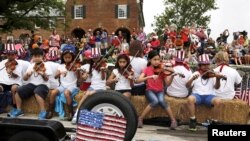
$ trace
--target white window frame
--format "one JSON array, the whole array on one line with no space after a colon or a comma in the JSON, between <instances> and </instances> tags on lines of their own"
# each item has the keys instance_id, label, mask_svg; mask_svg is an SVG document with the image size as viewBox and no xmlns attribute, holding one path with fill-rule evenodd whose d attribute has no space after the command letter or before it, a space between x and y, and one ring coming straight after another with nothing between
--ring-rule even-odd
<instances>
[{"instance_id":1,"label":"white window frame","mask_svg":"<svg viewBox=\"0 0 250 141\"><path fill-rule=\"evenodd\" d=\"M6 37L6 41L11 40L9 41L14 42L14 36L13 35L9 35Z\"/></svg>"},{"instance_id":2,"label":"white window frame","mask_svg":"<svg viewBox=\"0 0 250 141\"><path fill-rule=\"evenodd\" d=\"M56 27L56 19L49 19L49 28L51 29Z\"/></svg>"},{"instance_id":3,"label":"white window frame","mask_svg":"<svg viewBox=\"0 0 250 141\"><path fill-rule=\"evenodd\" d=\"M74 5L74 19L83 19L83 5ZM77 16L77 14L78 14L78 15Z\"/></svg>"},{"instance_id":4,"label":"white window frame","mask_svg":"<svg viewBox=\"0 0 250 141\"><path fill-rule=\"evenodd\" d=\"M118 11L117 9L118 14L117 12L118 18L119 19L127 19L127 12L128 8L127 10L127 5L118 5Z\"/></svg>"},{"instance_id":5,"label":"white window frame","mask_svg":"<svg viewBox=\"0 0 250 141\"><path fill-rule=\"evenodd\" d=\"M36 25L35 23L35 29L40 29L41 27Z\"/></svg>"}]
</instances>

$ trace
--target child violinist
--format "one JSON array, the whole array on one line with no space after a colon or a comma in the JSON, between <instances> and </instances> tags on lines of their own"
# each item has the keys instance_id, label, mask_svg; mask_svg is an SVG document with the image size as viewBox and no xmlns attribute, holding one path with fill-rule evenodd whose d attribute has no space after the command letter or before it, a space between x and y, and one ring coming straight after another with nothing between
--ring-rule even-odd
<instances>
[{"instance_id":1,"label":"child violinist","mask_svg":"<svg viewBox=\"0 0 250 141\"><path fill-rule=\"evenodd\" d=\"M13 107L14 107L11 111L12 114L16 109L15 101L14 96L18 87L22 85L22 79L23 73L22 73L24 69L25 61L20 60L16 60L17 55L17 51L15 48L14 44L8 43L9 44L5 44L5 47L3 52L6 54L7 57L8 58L0 62L0 77L1 75L0 84L0 94L8 92L11 92L13 100ZM0 113L4 112L5 107L0 107ZM4 103L0 103L1 106ZM10 113L6 114L9 116ZM0 95L3 96L5 95Z\"/></svg>"},{"instance_id":2,"label":"child violinist","mask_svg":"<svg viewBox=\"0 0 250 141\"><path fill-rule=\"evenodd\" d=\"M196 126L197 122L195 115L195 111L196 105L199 105L204 104L210 107L214 106L214 113L218 113L217 109L221 102L220 98L216 97L215 94L215 89L219 89L220 87L220 79L224 77L223 75L216 73L211 73L210 77L210 62L209 57L207 54L203 54L198 57L198 63L199 61L198 67L199 67L197 71L192 74L186 84L187 89L188 88L192 88L192 94L188 96L188 101L187 105L190 115L189 130L193 131L197 130ZM214 78L211 77L212 75Z\"/></svg>"},{"instance_id":3,"label":"child violinist","mask_svg":"<svg viewBox=\"0 0 250 141\"><path fill-rule=\"evenodd\" d=\"M36 48L32 50L32 57L33 63L29 65L29 66L26 72L23 77L24 81L30 80L29 81L29 83L18 88L15 97L17 109L14 112L10 113L10 117L16 117L24 115L24 114L21 109L22 103L23 100L28 98L34 95L39 105L41 110L39 114L38 119L45 119L46 114L45 105L45 99L49 92L49 76L53 74L49 66L46 65L43 61L43 52L40 48Z\"/></svg>"},{"instance_id":4,"label":"child violinist","mask_svg":"<svg viewBox=\"0 0 250 141\"><path fill-rule=\"evenodd\" d=\"M47 118L51 118L53 115L54 104L55 98L58 94L61 98L61 96L66 99L66 104L68 108L67 120L70 121L72 120L73 114L73 97L79 93L79 89L77 87L77 79L79 78L80 74L80 66L77 66L78 64L75 57L75 47L73 46L66 46L68 47L64 47L61 57L61 64L58 68L56 73L55 78L60 78L61 85L60 86L56 88L56 90L51 93L49 107L49 111L47 117ZM63 119L64 117L64 111L63 113L59 113L59 117ZM60 107L63 108L59 111L62 111L64 107Z\"/></svg>"},{"instance_id":5,"label":"child violinist","mask_svg":"<svg viewBox=\"0 0 250 141\"><path fill-rule=\"evenodd\" d=\"M90 63L88 67L87 63L84 68L85 68L84 72L81 76L81 77L86 79L90 78L91 85L89 87L86 92L83 96L79 103L73 118L71 122L75 125L78 111L81 105L87 97L95 93L99 90L106 90L106 69L107 65L105 61L104 57L101 57L101 53L100 48L92 48L91 51L91 53L87 53L90 51L85 51L86 53L85 52L84 54L87 59L90 59Z\"/></svg>"},{"instance_id":6,"label":"child violinist","mask_svg":"<svg viewBox=\"0 0 250 141\"><path fill-rule=\"evenodd\" d=\"M148 55L148 62L147 67L142 73L139 77L139 78L134 81L137 83L145 81L147 82L146 89L146 97L149 103L146 108L145 108L141 114L138 119L138 127L141 128L143 127L143 119L151 110L159 105L160 106L164 109L171 119L171 124L170 128L173 129L174 129L177 127L177 123L168 104L165 100L164 89L163 81L167 81L165 72L160 72L157 74L154 73L154 69L161 65L161 61L160 56L157 51L153 51L150 51Z\"/></svg>"},{"instance_id":7,"label":"child violinist","mask_svg":"<svg viewBox=\"0 0 250 141\"><path fill-rule=\"evenodd\" d=\"M131 87L133 87L134 80L133 79L134 72L131 65L130 64L130 59L126 54L122 54L118 56L117 61L115 65L115 67L112 72L110 76L107 81L107 84L110 84L115 83L115 90L121 93L125 96L129 98L130 98L131 94Z\"/></svg>"}]
</instances>

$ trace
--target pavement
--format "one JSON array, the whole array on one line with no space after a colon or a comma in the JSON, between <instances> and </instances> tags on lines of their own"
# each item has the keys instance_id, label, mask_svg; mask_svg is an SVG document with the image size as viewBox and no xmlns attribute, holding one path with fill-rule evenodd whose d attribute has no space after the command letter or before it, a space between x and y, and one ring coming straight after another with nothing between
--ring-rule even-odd
<instances>
[{"instance_id":1,"label":"pavement","mask_svg":"<svg viewBox=\"0 0 250 141\"><path fill-rule=\"evenodd\" d=\"M188 131L188 126L186 125L182 125L177 127L176 130L171 130L167 127L158 126L148 125L144 125L143 128L138 128L136 133L133 139L133 141L206 141L207 139L207 130L205 127L199 126L198 127L198 131L194 132ZM72 125L69 121L62 121L57 117L53 117L52 120L56 120L61 122L64 126L64 127L73 129L76 128L76 125ZM37 115L31 114L29 114L21 117L19 118L37 119ZM0 117L7 117L7 114L0 114ZM71 132L70 134L75 134Z\"/></svg>"}]
</instances>

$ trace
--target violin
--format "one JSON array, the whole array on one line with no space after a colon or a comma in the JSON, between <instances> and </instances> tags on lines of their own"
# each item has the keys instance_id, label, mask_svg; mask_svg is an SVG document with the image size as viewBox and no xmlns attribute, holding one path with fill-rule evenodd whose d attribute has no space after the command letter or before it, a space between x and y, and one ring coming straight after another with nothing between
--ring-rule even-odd
<instances>
[{"instance_id":1,"label":"violin","mask_svg":"<svg viewBox=\"0 0 250 141\"><path fill-rule=\"evenodd\" d=\"M185 75L181 73L177 73L175 72L171 69L163 64L161 64L159 65L154 67L154 74L156 75L160 75L162 73L165 75L170 76L168 75L176 74L183 78L185 78Z\"/></svg>"},{"instance_id":2,"label":"violin","mask_svg":"<svg viewBox=\"0 0 250 141\"><path fill-rule=\"evenodd\" d=\"M41 72L45 73L46 70L45 65L42 61L41 63L36 63L33 68L35 72Z\"/></svg>"},{"instance_id":3,"label":"violin","mask_svg":"<svg viewBox=\"0 0 250 141\"><path fill-rule=\"evenodd\" d=\"M206 71L204 74L202 74L201 78L205 80L210 78L217 77L221 77L223 81L224 80L227 80L227 77L223 75L219 75L213 71L211 70Z\"/></svg>"},{"instance_id":4,"label":"violin","mask_svg":"<svg viewBox=\"0 0 250 141\"><path fill-rule=\"evenodd\" d=\"M12 72L16 69L16 67L18 64L16 60L11 60L10 62L10 60L6 62L5 65L7 73L11 76L10 77L16 78L19 76L16 74Z\"/></svg>"},{"instance_id":5,"label":"violin","mask_svg":"<svg viewBox=\"0 0 250 141\"><path fill-rule=\"evenodd\" d=\"M81 66L81 63L79 62L72 63L74 62L70 63L67 63L66 66L65 66L68 71L74 71L74 72L78 70Z\"/></svg>"},{"instance_id":6,"label":"violin","mask_svg":"<svg viewBox=\"0 0 250 141\"><path fill-rule=\"evenodd\" d=\"M129 65L126 69L122 69L120 72L120 74L121 74L127 79L130 77L128 76L133 76L134 74L134 70L133 70L131 65Z\"/></svg>"},{"instance_id":7,"label":"violin","mask_svg":"<svg viewBox=\"0 0 250 141\"><path fill-rule=\"evenodd\" d=\"M45 72L46 72L46 68L44 63L43 62L39 63L36 63L33 68L34 70L37 74L36 76L34 72L34 77L36 77L40 74L45 81L48 81L48 77Z\"/></svg>"},{"instance_id":8,"label":"violin","mask_svg":"<svg viewBox=\"0 0 250 141\"><path fill-rule=\"evenodd\" d=\"M17 61L15 60L10 60L12 61L7 61L5 64L6 69L8 69L12 71L14 71L16 69L16 65L18 65Z\"/></svg>"},{"instance_id":9,"label":"violin","mask_svg":"<svg viewBox=\"0 0 250 141\"><path fill-rule=\"evenodd\" d=\"M106 59L101 59L95 66L95 63L93 67L98 71L98 72L103 71L105 70L106 72L106 68L107 64L105 63L107 63Z\"/></svg>"},{"instance_id":10,"label":"violin","mask_svg":"<svg viewBox=\"0 0 250 141\"><path fill-rule=\"evenodd\" d=\"M95 65L96 64L93 65L94 69L98 71L99 72L101 72L101 76L102 80L104 80L106 75L106 68L107 66L106 61L107 63L106 59L102 59Z\"/></svg>"}]
</instances>

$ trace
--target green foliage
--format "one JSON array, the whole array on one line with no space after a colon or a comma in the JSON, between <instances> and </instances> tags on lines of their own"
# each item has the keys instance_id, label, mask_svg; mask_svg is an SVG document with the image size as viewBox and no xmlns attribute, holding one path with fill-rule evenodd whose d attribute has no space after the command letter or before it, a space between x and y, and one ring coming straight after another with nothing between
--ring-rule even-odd
<instances>
[{"instance_id":1,"label":"green foliage","mask_svg":"<svg viewBox=\"0 0 250 141\"><path fill-rule=\"evenodd\" d=\"M156 28L155 31L156 31L158 35L162 33L164 28L166 24L170 25L171 24L176 24L178 28L179 29L184 26L189 26L193 24L194 23L198 25L207 27L207 26L210 21L210 15L206 15L204 14L210 10L214 10L217 9L216 5L215 0L164 0L164 4L166 7L164 13L155 17L155 24Z\"/></svg>"},{"instance_id":2,"label":"green foliage","mask_svg":"<svg viewBox=\"0 0 250 141\"><path fill-rule=\"evenodd\" d=\"M1 13L0 14L2 16L1 20L5 21L2 23L1 21L0 26L0 30L4 32L10 32L13 30L18 29L22 29L33 30L35 26L36 25L42 28L47 29L48 29L50 25L54 26L52 22L48 22L56 16L64 16L65 12L65 6L63 2L58 0L11 0L13 1L7 3L7 8Z\"/></svg>"}]
</instances>

